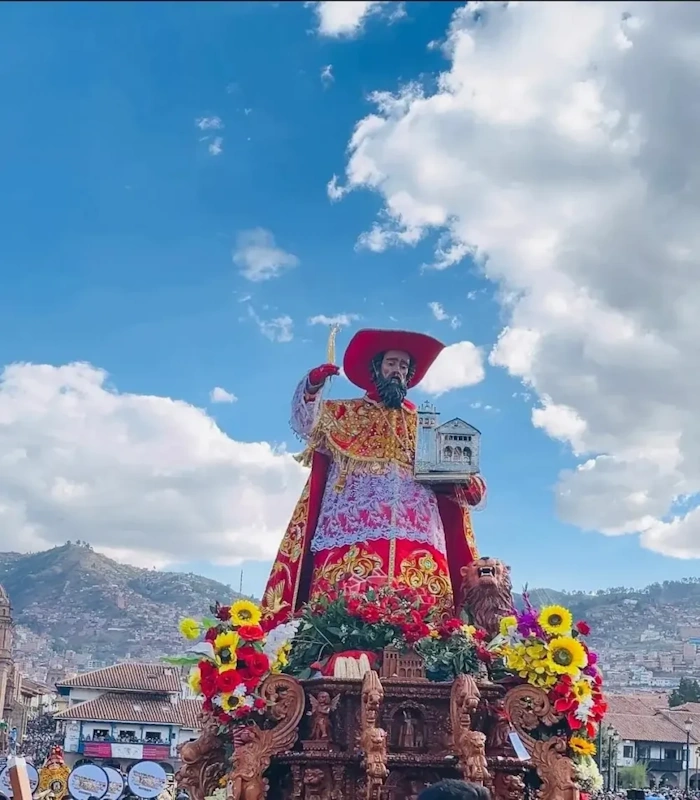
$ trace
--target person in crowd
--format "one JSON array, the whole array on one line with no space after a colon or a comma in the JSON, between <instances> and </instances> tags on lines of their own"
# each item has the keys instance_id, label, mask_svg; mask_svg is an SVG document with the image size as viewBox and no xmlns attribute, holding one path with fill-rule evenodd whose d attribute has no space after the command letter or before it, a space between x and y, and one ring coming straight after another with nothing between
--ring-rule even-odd
<instances>
[{"instance_id":1,"label":"person in crowd","mask_svg":"<svg viewBox=\"0 0 700 800\"><path fill-rule=\"evenodd\" d=\"M490 792L485 787L465 782L466 781L451 779L445 779L429 786L422 790L418 796L418 800L491 800Z\"/></svg>"}]
</instances>

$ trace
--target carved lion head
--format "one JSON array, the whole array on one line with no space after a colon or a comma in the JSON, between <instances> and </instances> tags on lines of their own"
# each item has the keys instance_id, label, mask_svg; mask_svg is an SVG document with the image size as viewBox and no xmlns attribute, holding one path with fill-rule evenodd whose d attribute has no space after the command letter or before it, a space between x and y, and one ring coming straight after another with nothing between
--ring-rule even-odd
<instances>
[{"instance_id":1,"label":"carved lion head","mask_svg":"<svg viewBox=\"0 0 700 800\"><path fill-rule=\"evenodd\" d=\"M463 591L467 592L476 587L496 586L502 589L507 585L509 592L511 589L510 568L498 559L487 557L482 557L461 569Z\"/></svg>"}]
</instances>

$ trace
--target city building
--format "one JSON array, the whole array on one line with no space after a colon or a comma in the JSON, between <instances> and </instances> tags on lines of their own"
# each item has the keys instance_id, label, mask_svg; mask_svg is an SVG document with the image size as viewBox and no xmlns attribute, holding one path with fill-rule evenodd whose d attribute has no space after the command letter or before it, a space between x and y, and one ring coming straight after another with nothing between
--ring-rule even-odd
<instances>
[{"instance_id":1,"label":"city building","mask_svg":"<svg viewBox=\"0 0 700 800\"><path fill-rule=\"evenodd\" d=\"M690 762L688 772L691 786L695 787L700 781L698 750L700 746L700 704L690 704L669 710L667 695L648 694L613 696L608 697L609 710L605 723L618 733L619 741L617 747L617 767L631 766L637 763L644 763L652 786L685 787L686 757L688 738L687 724L690 719L693 723L690 729Z\"/></svg>"},{"instance_id":2,"label":"city building","mask_svg":"<svg viewBox=\"0 0 700 800\"><path fill-rule=\"evenodd\" d=\"M201 702L193 698L178 669L162 664L123 663L68 678L57 684L58 695L65 707L54 715L63 735L63 745L67 764L71 766L86 761L107 765L126 771L136 762L145 759L159 762L171 774L177 767L177 745L197 738Z\"/></svg>"},{"instance_id":3,"label":"city building","mask_svg":"<svg viewBox=\"0 0 700 800\"><path fill-rule=\"evenodd\" d=\"M7 731L17 730L17 742L22 742L26 732L29 719L40 714L51 710L52 700L52 693L47 687L21 675L19 668L14 659L14 629L11 604L6 590L0 584L0 709L2 709L2 720L7 723Z\"/></svg>"}]
</instances>

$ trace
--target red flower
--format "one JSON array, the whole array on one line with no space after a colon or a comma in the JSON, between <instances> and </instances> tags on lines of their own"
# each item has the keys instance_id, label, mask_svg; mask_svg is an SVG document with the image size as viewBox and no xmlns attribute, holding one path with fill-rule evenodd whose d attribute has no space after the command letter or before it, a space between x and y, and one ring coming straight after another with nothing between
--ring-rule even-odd
<instances>
[{"instance_id":1,"label":"red flower","mask_svg":"<svg viewBox=\"0 0 700 800\"><path fill-rule=\"evenodd\" d=\"M211 661L203 660L198 663L201 678L207 675L212 675L216 676L218 669Z\"/></svg>"},{"instance_id":2,"label":"red flower","mask_svg":"<svg viewBox=\"0 0 700 800\"><path fill-rule=\"evenodd\" d=\"M220 606L217 611L216 615L218 619L225 622L230 620L230 606Z\"/></svg>"},{"instance_id":3,"label":"red flower","mask_svg":"<svg viewBox=\"0 0 700 800\"><path fill-rule=\"evenodd\" d=\"M589 625L584 621L578 621L575 626L577 630L581 635L586 636L590 634L591 630Z\"/></svg>"},{"instance_id":4,"label":"red flower","mask_svg":"<svg viewBox=\"0 0 700 800\"><path fill-rule=\"evenodd\" d=\"M218 631L216 627L212 627L207 630L205 636L205 640L209 642L213 642L216 638L218 634Z\"/></svg>"},{"instance_id":5,"label":"red flower","mask_svg":"<svg viewBox=\"0 0 700 800\"><path fill-rule=\"evenodd\" d=\"M208 699L217 693L218 685L217 674L215 672L201 675L200 683L202 694Z\"/></svg>"},{"instance_id":6,"label":"red flower","mask_svg":"<svg viewBox=\"0 0 700 800\"><path fill-rule=\"evenodd\" d=\"M203 701L202 706L202 710L207 713L211 713L213 709L213 705L211 699L208 698Z\"/></svg>"},{"instance_id":7,"label":"red flower","mask_svg":"<svg viewBox=\"0 0 700 800\"><path fill-rule=\"evenodd\" d=\"M411 644L416 642L430 634L430 629L428 625L422 622L415 622L405 626L402 632L407 643Z\"/></svg>"},{"instance_id":8,"label":"red flower","mask_svg":"<svg viewBox=\"0 0 700 800\"><path fill-rule=\"evenodd\" d=\"M476 648L476 654L477 658L486 664L491 663L494 659L494 654L479 644Z\"/></svg>"},{"instance_id":9,"label":"red flower","mask_svg":"<svg viewBox=\"0 0 700 800\"><path fill-rule=\"evenodd\" d=\"M239 670L244 677L244 681L248 675L250 680L256 680L260 678L269 671L270 665L269 659L265 654L258 652L249 646L245 646L238 650L238 660Z\"/></svg>"},{"instance_id":10,"label":"red flower","mask_svg":"<svg viewBox=\"0 0 700 800\"><path fill-rule=\"evenodd\" d=\"M219 722L225 724L230 720L230 717L228 713L223 711L218 711L220 712L217 712L216 716Z\"/></svg>"},{"instance_id":11,"label":"red flower","mask_svg":"<svg viewBox=\"0 0 700 800\"><path fill-rule=\"evenodd\" d=\"M483 630L479 629L474 632L473 637L475 641L479 642L483 642L488 638L488 634Z\"/></svg>"},{"instance_id":12,"label":"red flower","mask_svg":"<svg viewBox=\"0 0 700 800\"><path fill-rule=\"evenodd\" d=\"M262 627L258 624L253 625L245 625L238 628L237 631L241 639L245 641L259 641L263 638L264 634Z\"/></svg>"},{"instance_id":13,"label":"red flower","mask_svg":"<svg viewBox=\"0 0 700 800\"><path fill-rule=\"evenodd\" d=\"M243 682L240 673L235 669L231 669L219 673L217 679L217 685L220 692L225 693L232 692Z\"/></svg>"},{"instance_id":14,"label":"red flower","mask_svg":"<svg viewBox=\"0 0 700 800\"><path fill-rule=\"evenodd\" d=\"M558 699L555 703L555 710L560 713L568 713L572 712L576 710L578 706L578 702L574 699L570 697L571 698L562 698Z\"/></svg>"},{"instance_id":15,"label":"red flower","mask_svg":"<svg viewBox=\"0 0 700 800\"><path fill-rule=\"evenodd\" d=\"M347 610L350 615L357 615L361 605L361 602L359 598L353 597L348 600L346 606Z\"/></svg>"},{"instance_id":16,"label":"red flower","mask_svg":"<svg viewBox=\"0 0 700 800\"><path fill-rule=\"evenodd\" d=\"M261 697L259 697L255 699L254 703L254 707L259 710L265 709L267 705L266 700Z\"/></svg>"},{"instance_id":17,"label":"red flower","mask_svg":"<svg viewBox=\"0 0 700 800\"><path fill-rule=\"evenodd\" d=\"M461 631L463 624L461 620L457 618L451 618L446 620L441 627L441 634L443 631L445 636L450 636L457 632Z\"/></svg>"},{"instance_id":18,"label":"red flower","mask_svg":"<svg viewBox=\"0 0 700 800\"><path fill-rule=\"evenodd\" d=\"M360 617L364 622L369 624L373 624L378 622L381 616L380 609L376 606L367 606L360 611Z\"/></svg>"}]
</instances>

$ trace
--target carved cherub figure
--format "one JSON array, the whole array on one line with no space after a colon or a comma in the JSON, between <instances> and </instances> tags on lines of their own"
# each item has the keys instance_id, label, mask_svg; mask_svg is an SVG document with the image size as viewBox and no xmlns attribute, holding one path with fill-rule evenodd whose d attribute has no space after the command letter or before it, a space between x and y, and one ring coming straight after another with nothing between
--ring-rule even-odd
<instances>
[{"instance_id":1,"label":"carved cherub figure","mask_svg":"<svg viewBox=\"0 0 700 800\"><path fill-rule=\"evenodd\" d=\"M332 735L331 714L337 709L340 699L340 694L332 698L328 691L320 691L316 696L310 695L311 710L307 712L311 719L311 726L310 737L313 740L324 741L331 741Z\"/></svg>"}]
</instances>

